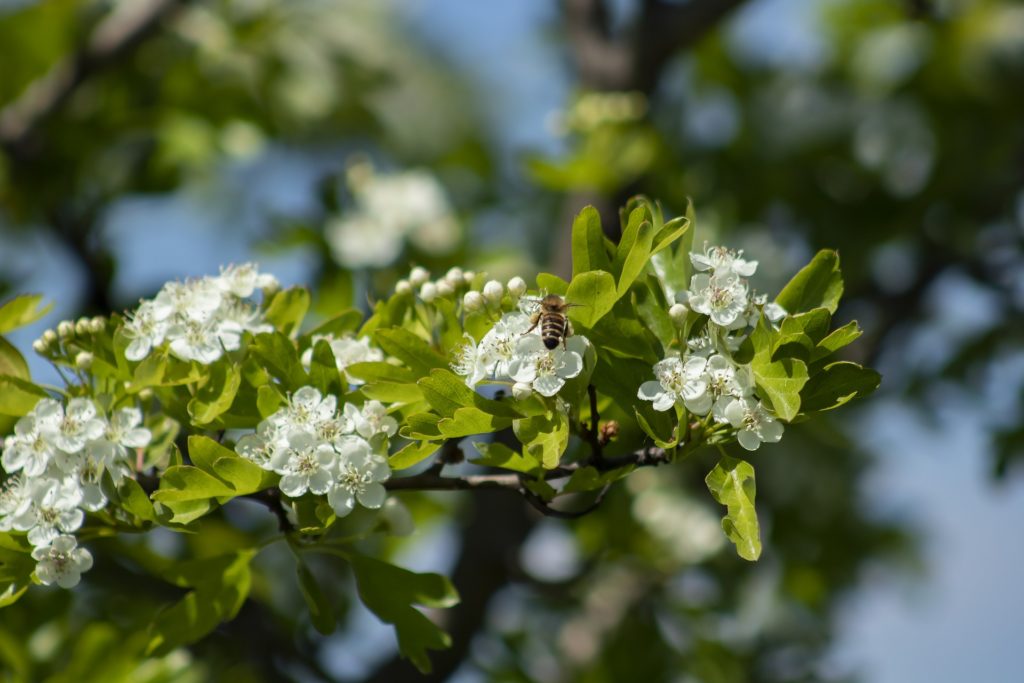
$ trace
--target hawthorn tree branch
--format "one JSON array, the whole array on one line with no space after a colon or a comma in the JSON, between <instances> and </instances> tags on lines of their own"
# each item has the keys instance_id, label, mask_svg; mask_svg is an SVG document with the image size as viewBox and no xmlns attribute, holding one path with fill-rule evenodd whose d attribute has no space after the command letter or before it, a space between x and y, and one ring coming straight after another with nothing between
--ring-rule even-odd
<instances>
[{"instance_id":1,"label":"hawthorn tree branch","mask_svg":"<svg viewBox=\"0 0 1024 683\"><path fill-rule=\"evenodd\" d=\"M57 112L89 78L128 55L156 32L162 22L188 4L192 0L138 0L126 5L127 9L113 12L96 26L80 51L57 64L46 74L30 84L19 97L0 110L0 144L15 161L22 161L34 155L35 133L42 123Z\"/></svg>"}]
</instances>

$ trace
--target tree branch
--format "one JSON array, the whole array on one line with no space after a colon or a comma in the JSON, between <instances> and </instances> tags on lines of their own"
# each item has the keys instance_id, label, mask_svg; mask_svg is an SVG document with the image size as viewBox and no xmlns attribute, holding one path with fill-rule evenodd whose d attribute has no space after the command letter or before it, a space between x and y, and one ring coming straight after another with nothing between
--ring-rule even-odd
<instances>
[{"instance_id":1,"label":"tree branch","mask_svg":"<svg viewBox=\"0 0 1024 683\"><path fill-rule=\"evenodd\" d=\"M128 9L114 12L101 21L78 53L60 62L46 74L30 84L20 96L0 111L0 145L16 160L23 160L33 155L34 134L42 123L59 110L85 81L108 66L123 58L141 44L158 29L162 21L184 7L190 0L151 0L147 2L138 1L126 5Z\"/></svg>"}]
</instances>

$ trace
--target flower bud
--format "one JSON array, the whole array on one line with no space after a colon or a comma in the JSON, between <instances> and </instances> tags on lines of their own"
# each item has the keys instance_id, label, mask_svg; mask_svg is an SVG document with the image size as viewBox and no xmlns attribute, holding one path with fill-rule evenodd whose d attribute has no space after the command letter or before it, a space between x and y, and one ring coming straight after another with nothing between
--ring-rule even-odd
<instances>
[{"instance_id":1,"label":"flower bud","mask_svg":"<svg viewBox=\"0 0 1024 683\"><path fill-rule=\"evenodd\" d=\"M82 351L75 356L75 366L83 370L90 370L94 358L92 353L84 351Z\"/></svg>"},{"instance_id":2,"label":"flower bud","mask_svg":"<svg viewBox=\"0 0 1024 683\"><path fill-rule=\"evenodd\" d=\"M527 285L523 277L515 276L508 281L507 287L510 294L515 298L521 297L527 290Z\"/></svg>"},{"instance_id":3,"label":"flower bud","mask_svg":"<svg viewBox=\"0 0 1024 683\"><path fill-rule=\"evenodd\" d=\"M408 280L404 279L400 279L395 286L395 290L396 294L402 295L406 295L412 292L412 285Z\"/></svg>"},{"instance_id":4,"label":"flower bud","mask_svg":"<svg viewBox=\"0 0 1024 683\"><path fill-rule=\"evenodd\" d=\"M513 397L517 400L523 400L527 399L532 395L533 391L531 384L528 383L516 382L512 388Z\"/></svg>"},{"instance_id":5,"label":"flower bud","mask_svg":"<svg viewBox=\"0 0 1024 683\"><path fill-rule=\"evenodd\" d=\"M59 322L57 329L58 338L65 339L72 337L75 331L74 323L69 320L64 320Z\"/></svg>"},{"instance_id":6,"label":"flower bud","mask_svg":"<svg viewBox=\"0 0 1024 683\"><path fill-rule=\"evenodd\" d=\"M106 326L106 319L101 316L94 316L90 321L90 331L95 334L101 333L105 330Z\"/></svg>"},{"instance_id":7,"label":"flower bud","mask_svg":"<svg viewBox=\"0 0 1024 683\"><path fill-rule=\"evenodd\" d=\"M35 340L32 345L34 350L41 355L45 355L48 351L49 345L45 339L42 337Z\"/></svg>"},{"instance_id":8,"label":"flower bud","mask_svg":"<svg viewBox=\"0 0 1024 683\"><path fill-rule=\"evenodd\" d=\"M40 338L50 345L56 342L58 337L56 333L53 329L46 329Z\"/></svg>"},{"instance_id":9,"label":"flower bud","mask_svg":"<svg viewBox=\"0 0 1024 683\"><path fill-rule=\"evenodd\" d=\"M454 287L457 287L463 283L464 273L462 269L458 267L453 267L447 271L444 279Z\"/></svg>"},{"instance_id":10,"label":"flower bud","mask_svg":"<svg viewBox=\"0 0 1024 683\"><path fill-rule=\"evenodd\" d=\"M430 276L429 272L424 268L417 266L412 269L409 276L409 280L412 286L418 287L424 284L429 280Z\"/></svg>"},{"instance_id":11,"label":"flower bud","mask_svg":"<svg viewBox=\"0 0 1024 683\"><path fill-rule=\"evenodd\" d=\"M464 295L463 302L464 308L468 311L477 311L482 309L485 305L485 301L483 296L480 292L474 291L469 291Z\"/></svg>"},{"instance_id":12,"label":"flower bud","mask_svg":"<svg viewBox=\"0 0 1024 683\"><path fill-rule=\"evenodd\" d=\"M464 284L471 285L477 274L473 271L464 271L463 276Z\"/></svg>"},{"instance_id":13,"label":"flower bud","mask_svg":"<svg viewBox=\"0 0 1024 683\"><path fill-rule=\"evenodd\" d=\"M454 288L450 281L443 279L436 283L437 294L442 297L447 297L452 296L455 292Z\"/></svg>"},{"instance_id":14,"label":"flower bud","mask_svg":"<svg viewBox=\"0 0 1024 683\"><path fill-rule=\"evenodd\" d=\"M680 327L685 323L689 310L685 305L678 303L671 305L668 312L670 317L675 324Z\"/></svg>"},{"instance_id":15,"label":"flower bud","mask_svg":"<svg viewBox=\"0 0 1024 683\"><path fill-rule=\"evenodd\" d=\"M495 280L490 280L483 286L483 294L490 303L499 304L504 294L504 288L501 283Z\"/></svg>"},{"instance_id":16,"label":"flower bud","mask_svg":"<svg viewBox=\"0 0 1024 683\"><path fill-rule=\"evenodd\" d=\"M91 320L87 318L83 317L77 320L75 324L75 333L80 336L88 335L91 330Z\"/></svg>"},{"instance_id":17,"label":"flower bud","mask_svg":"<svg viewBox=\"0 0 1024 683\"><path fill-rule=\"evenodd\" d=\"M431 282L426 282L421 286L419 293L420 298L425 302L429 303L430 302L437 298L438 294L437 286Z\"/></svg>"}]
</instances>

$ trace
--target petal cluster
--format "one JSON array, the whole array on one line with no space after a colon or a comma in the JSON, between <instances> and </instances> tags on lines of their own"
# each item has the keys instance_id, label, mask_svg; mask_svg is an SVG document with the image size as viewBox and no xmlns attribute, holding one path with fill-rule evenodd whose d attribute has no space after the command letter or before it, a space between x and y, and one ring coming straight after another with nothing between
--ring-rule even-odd
<instances>
[{"instance_id":1,"label":"petal cluster","mask_svg":"<svg viewBox=\"0 0 1024 683\"><path fill-rule=\"evenodd\" d=\"M384 355L382 351L370 346L370 341L368 337L356 338L350 336L338 337L331 335L313 335L310 347L304 351L301 357L301 361L307 372L310 370L314 348L320 340L327 341L331 348L338 371L342 372L350 365L363 362L376 362L384 360ZM349 378L349 382L355 386L364 383L357 378Z\"/></svg>"},{"instance_id":2,"label":"petal cluster","mask_svg":"<svg viewBox=\"0 0 1024 683\"><path fill-rule=\"evenodd\" d=\"M142 413L135 407L122 408L107 416L102 415L90 399L74 398L64 404L53 399L41 399L29 414L19 419L14 428L14 435L5 439L0 462L6 475L0 495L0 531L24 532L37 551L37 576L45 583L55 582L66 587L78 583L78 574L89 568L82 557L91 559L86 550L74 548L75 541L71 534L81 527L86 511L97 511L106 507L108 500L101 486L103 475L108 474L116 485L131 472L136 450L148 446L152 433L142 425Z\"/></svg>"},{"instance_id":3,"label":"petal cluster","mask_svg":"<svg viewBox=\"0 0 1024 683\"><path fill-rule=\"evenodd\" d=\"M295 391L286 405L260 423L255 433L242 437L235 448L238 453L263 468L281 474L280 489L286 496L296 498L306 494L325 495L338 517L349 514L357 504L377 510L384 502L386 494L383 483L392 474L386 456L389 438L397 432L397 422L379 401L369 401L361 406L346 404L339 410L336 397L322 395L316 388L308 386Z\"/></svg>"},{"instance_id":4,"label":"petal cluster","mask_svg":"<svg viewBox=\"0 0 1024 683\"><path fill-rule=\"evenodd\" d=\"M179 282L168 282L153 299L144 299L136 309L127 315L124 331L131 341L125 351L127 360L139 361L147 357L153 350L166 344L171 354L182 360L210 364L221 358L224 352L239 349L242 332L260 333L272 331L255 302L251 300L257 290L277 288L279 282L271 275L259 272L255 264L248 263L221 269L220 275Z\"/></svg>"},{"instance_id":5,"label":"petal cluster","mask_svg":"<svg viewBox=\"0 0 1024 683\"><path fill-rule=\"evenodd\" d=\"M568 380L579 375L583 371L584 359L589 342L585 337L576 335L568 337L553 349L547 349L542 340L539 325L532 324L530 315L520 311L511 311L503 314L478 343L467 334L465 344L457 351L451 366L454 372L464 377L467 385L473 387L485 379L511 382L515 384L517 398L525 397L533 391L547 397L555 396Z\"/></svg>"}]
</instances>

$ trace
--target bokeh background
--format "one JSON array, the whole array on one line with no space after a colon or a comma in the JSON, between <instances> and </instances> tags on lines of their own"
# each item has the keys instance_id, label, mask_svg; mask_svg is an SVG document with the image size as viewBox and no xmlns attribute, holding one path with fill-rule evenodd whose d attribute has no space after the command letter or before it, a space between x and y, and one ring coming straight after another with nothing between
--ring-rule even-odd
<instances>
[{"instance_id":1,"label":"bokeh background","mask_svg":"<svg viewBox=\"0 0 1024 683\"><path fill-rule=\"evenodd\" d=\"M819 247L839 248L847 284L839 321L857 318L867 333L850 352L884 373L880 393L826 424L788 429L785 440L754 455L766 555L753 566L736 558L719 533L717 511L702 485L702 462L636 473L593 514L578 521L540 520L519 502L482 493L409 496L419 531L387 549L408 566L452 573L464 603L445 618L456 642L425 679L396 659L392 632L350 599L350 585L341 574L332 595L344 606L337 634L318 637L304 616L293 578L267 557L241 617L196 646L147 662L137 630L168 596L113 546L74 593L36 590L0 616L0 680L12 680L581 681L741 682L746 681L1017 681L1020 676L1024 502L1022 396L1024 381L1024 5L1008 0L524 0L500 3L413 0L0 0L0 296L40 291L56 303L48 319L14 337L27 356L33 338L60 319L130 307L171 279L215 273L219 265L253 259L286 283L312 286L320 315L386 293L414 262L440 274L453 264L502 277L567 271L570 217L585 203L598 205L610 237L618 231L617 206L641 191L678 214L691 196L697 209L698 239L744 248L761 263L755 286L772 293ZM242 510L223 518L223 535L258 532L262 512ZM184 541L159 534L143 542L164 553L181 552ZM44 364L33 364L38 381L57 382Z\"/></svg>"}]
</instances>

